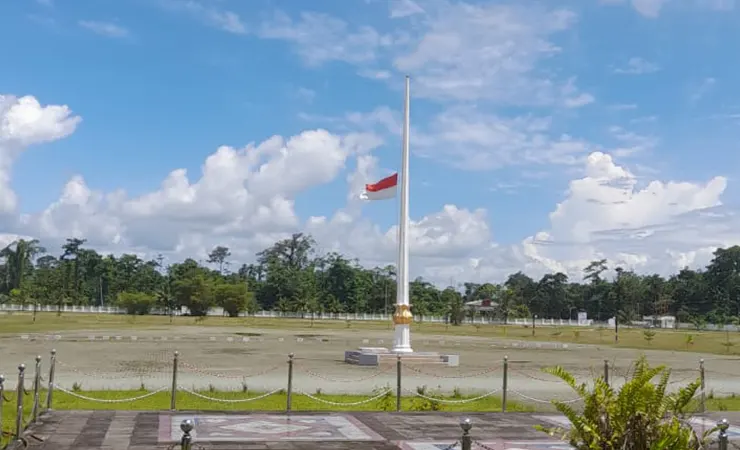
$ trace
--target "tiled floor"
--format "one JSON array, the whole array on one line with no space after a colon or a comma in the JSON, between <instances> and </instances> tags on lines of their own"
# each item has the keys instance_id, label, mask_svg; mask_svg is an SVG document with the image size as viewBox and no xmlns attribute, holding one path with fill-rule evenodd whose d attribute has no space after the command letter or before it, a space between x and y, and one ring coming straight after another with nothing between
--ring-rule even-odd
<instances>
[{"instance_id":1,"label":"tiled floor","mask_svg":"<svg viewBox=\"0 0 740 450\"><path fill-rule=\"evenodd\" d=\"M571 448L561 442L549 438L534 428L537 424L555 426L564 424L560 416L517 413L462 414L458 413L384 413L288 414L197 412L74 411L56 411L45 415L28 433L29 448L33 450L165 450L182 436L179 426L184 419L192 419L196 430L192 433L196 443L206 450L305 450L309 449L336 450L445 450L460 440L462 432L459 423L462 418L470 417L473 423L473 449L486 450L528 449L547 450L563 450ZM695 418L694 423L698 430L710 429L716 421L716 417ZM732 439L740 440L740 427L731 427L730 434ZM729 414L730 423L740 423L740 414Z\"/></svg>"}]
</instances>

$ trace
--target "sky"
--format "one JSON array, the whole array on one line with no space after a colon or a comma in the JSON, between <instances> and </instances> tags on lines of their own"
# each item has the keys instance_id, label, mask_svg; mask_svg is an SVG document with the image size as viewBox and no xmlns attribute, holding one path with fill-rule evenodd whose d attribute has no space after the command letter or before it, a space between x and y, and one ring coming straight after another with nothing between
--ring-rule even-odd
<instances>
[{"instance_id":1,"label":"sky","mask_svg":"<svg viewBox=\"0 0 740 450\"><path fill-rule=\"evenodd\" d=\"M253 262L255 253L298 231L313 235L320 253L339 251L369 266L394 263L399 201L365 202L359 198L364 186L399 170L404 76L411 76L410 193L411 273L439 284L497 281L518 270L536 276L559 270L578 280L589 261L606 258L611 266L667 275L686 267L703 267L716 248L740 244L740 197L736 189L740 163L740 60L740 5L733 0L574 0L570 1L322 0L5 0L0 3L0 41L5 42L0 60L0 246L22 237L39 239L55 255L67 237L86 237L88 246L107 253L203 259L217 244L231 248L232 265Z\"/></svg>"}]
</instances>

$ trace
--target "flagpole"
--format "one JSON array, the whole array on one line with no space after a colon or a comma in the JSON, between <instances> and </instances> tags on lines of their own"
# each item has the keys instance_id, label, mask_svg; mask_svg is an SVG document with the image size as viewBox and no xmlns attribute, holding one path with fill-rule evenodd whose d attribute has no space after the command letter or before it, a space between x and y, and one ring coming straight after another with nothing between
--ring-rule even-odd
<instances>
[{"instance_id":1,"label":"flagpole","mask_svg":"<svg viewBox=\"0 0 740 450\"><path fill-rule=\"evenodd\" d=\"M408 208L409 200L409 145L410 123L410 79L406 75L405 82L404 116L402 143L401 181L401 192L400 213L398 235L397 289L396 309L393 317L394 327L394 343L393 352L400 353L409 353L413 352L411 347L410 328L413 318L410 310L409 291L409 247L408 238L409 216Z\"/></svg>"}]
</instances>

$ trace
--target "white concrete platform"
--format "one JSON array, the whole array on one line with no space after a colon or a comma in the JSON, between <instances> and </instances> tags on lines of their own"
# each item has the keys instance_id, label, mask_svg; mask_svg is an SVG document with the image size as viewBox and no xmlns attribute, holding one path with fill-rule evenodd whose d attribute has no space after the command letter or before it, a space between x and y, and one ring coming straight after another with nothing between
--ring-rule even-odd
<instances>
[{"instance_id":1,"label":"white concrete platform","mask_svg":"<svg viewBox=\"0 0 740 450\"><path fill-rule=\"evenodd\" d=\"M345 351L345 363L363 366L378 366L384 363L388 363L395 362L398 355L386 348L380 347L361 347L357 350L349 350ZM435 352L413 352L401 354L402 361L409 362L415 364L435 364L453 367L459 366L459 355L453 354L442 354Z\"/></svg>"}]
</instances>

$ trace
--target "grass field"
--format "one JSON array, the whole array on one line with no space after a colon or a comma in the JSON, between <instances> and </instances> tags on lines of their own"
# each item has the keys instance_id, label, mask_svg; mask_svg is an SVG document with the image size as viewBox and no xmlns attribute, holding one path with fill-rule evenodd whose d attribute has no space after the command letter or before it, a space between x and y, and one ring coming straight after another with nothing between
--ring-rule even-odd
<instances>
[{"instance_id":1,"label":"grass field","mask_svg":"<svg viewBox=\"0 0 740 450\"><path fill-rule=\"evenodd\" d=\"M500 339L554 341L624 348L697 352L730 355L740 355L740 333L732 333L689 330L656 330L652 339L648 339L643 329L631 328L620 328L619 342L615 342L613 329L585 327L538 327L533 331L531 327L490 325L473 325L451 326L434 323L415 323L412 330L415 335L464 336L487 337ZM70 313L58 316L54 313L38 313L35 324L30 313L8 315L0 315L0 334L41 333L97 330L166 329L172 327L223 327L314 331L341 330L345 332L361 332L367 330L390 330L392 326L388 322L370 321L351 321L274 318L241 318L209 317L199 321L192 317L176 317L172 318L161 316L127 316L123 315Z\"/></svg>"}]
</instances>

